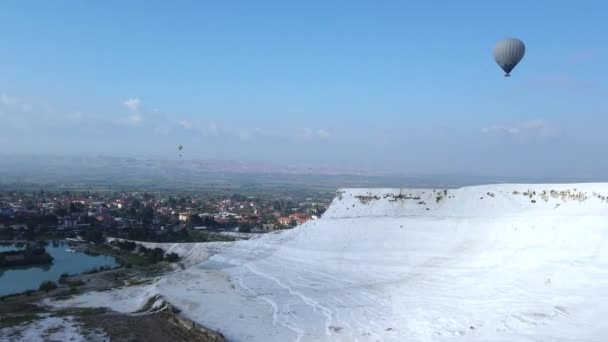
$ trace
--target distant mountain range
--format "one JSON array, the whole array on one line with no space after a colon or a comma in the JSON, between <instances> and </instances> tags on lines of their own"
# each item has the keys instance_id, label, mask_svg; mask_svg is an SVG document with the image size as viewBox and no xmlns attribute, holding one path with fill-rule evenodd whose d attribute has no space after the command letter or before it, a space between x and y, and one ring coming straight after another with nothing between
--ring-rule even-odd
<instances>
[{"instance_id":1,"label":"distant mountain range","mask_svg":"<svg viewBox=\"0 0 608 342\"><path fill-rule=\"evenodd\" d=\"M585 181L578 179L499 178L481 176L438 173L434 174L417 174L411 171L395 170L379 167L372 168L366 167L315 165L303 163L293 164L211 160L139 158L107 156L29 156L5 155L0 157L0 185L17 187L30 185L55 186L70 188L90 187L166 189L195 189L213 187L227 188L258 187L305 187L331 189L343 187L457 187L484 183L527 182L532 183Z\"/></svg>"}]
</instances>

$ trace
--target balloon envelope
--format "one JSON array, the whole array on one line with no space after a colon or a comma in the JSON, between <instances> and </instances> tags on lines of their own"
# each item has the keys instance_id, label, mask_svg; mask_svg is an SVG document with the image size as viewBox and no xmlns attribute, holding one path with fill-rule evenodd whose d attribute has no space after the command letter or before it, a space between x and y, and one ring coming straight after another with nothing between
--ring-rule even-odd
<instances>
[{"instance_id":1,"label":"balloon envelope","mask_svg":"<svg viewBox=\"0 0 608 342\"><path fill-rule=\"evenodd\" d=\"M513 38L510 38L499 41L493 49L493 55L496 62L505 72L505 76L509 77L511 72L514 68L522 59L525 53L525 45L521 40Z\"/></svg>"}]
</instances>

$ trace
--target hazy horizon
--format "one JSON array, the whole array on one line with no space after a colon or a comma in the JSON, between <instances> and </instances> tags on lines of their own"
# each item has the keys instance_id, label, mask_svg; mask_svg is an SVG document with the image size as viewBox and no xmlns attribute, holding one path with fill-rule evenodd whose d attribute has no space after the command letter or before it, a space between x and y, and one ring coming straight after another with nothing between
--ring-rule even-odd
<instances>
[{"instance_id":1,"label":"hazy horizon","mask_svg":"<svg viewBox=\"0 0 608 342\"><path fill-rule=\"evenodd\" d=\"M608 145L604 135L608 111L605 56L608 50L599 44L608 25L604 17L608 5L602 2L571 3L567 1L511 2L508 15L501 4L477 1L465 3L375 3L323 2L289 3L279 2L219 4L191 2L172 4L109 1L101 3L19 1L4 3L0 15L0 29L3 33L0 64L0 155L111 155L144 158L178 158L177 145L184 145L183 159L232 160L263 163L321 165L383 170L406 174L458 174L509 177L583 178L593 182L608 173L608 162L598 156ZM498 39L514 36L526 42L527 54L508 80L492 59L491 50Z\"/></svg>"},{"instance_id":2,"label":"hazy horizon","mask_svg":"<svg viewBox=\"0 0 608 342\"><path fill-rule=\"evenodd\" d=\"M178 190L183 189L200 189L230 186L287 186L300 188L320 186L325 189L372 187L384 188L389 187L422 188L442 187L455 188L464 186L507 183L575 183L608 182L608 176L599 176L593 177L576 175L560 176L526 174L522 175L507 175L475 173L463 173L438 170L427 172L394 168L387 166L305 163L286 163L236 160L177 158L157 158L99 155L78 156L74 155L52 156L0 155L0 186L51 187L58 185L65 188L88 186L139 189L153 188Z\"/></svg>"}]
</instances>

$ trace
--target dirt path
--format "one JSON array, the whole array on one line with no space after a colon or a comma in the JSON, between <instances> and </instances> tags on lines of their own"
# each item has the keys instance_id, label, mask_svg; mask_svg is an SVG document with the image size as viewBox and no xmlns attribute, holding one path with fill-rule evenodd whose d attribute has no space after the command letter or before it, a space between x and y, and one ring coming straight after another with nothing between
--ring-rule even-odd
<instances>
[{"instance_id":1,"label":"dirt path","mask_svg":"<svg viewBox=\"0 0 608 342\"><path fill-rule=\"evenodd\" d=\"M174 313L166 312L155 313L139 316L132 316L112 312L99 315L93 315L84 317L79 320L88 328L93 329L101 329L109 336L111 341L124 342L138 341L159 342L173 341L176 342L185 342L189 341L198 342L221 342L225 340L220 334L212 332L200 327L193 328L187 327L177 321Z\"/></svg>"}]
</instances>

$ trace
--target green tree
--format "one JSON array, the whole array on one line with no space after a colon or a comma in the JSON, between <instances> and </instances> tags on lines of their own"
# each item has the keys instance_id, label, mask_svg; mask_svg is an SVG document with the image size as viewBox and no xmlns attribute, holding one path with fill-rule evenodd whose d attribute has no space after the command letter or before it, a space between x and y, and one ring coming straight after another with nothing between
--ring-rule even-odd
<instances>
[{"instance_id":1,"label":"green tree","mask_svg":"<svg viewBox=\"0 0 608 342\"><path fill-rule=\"evenodd\" d=\"M46 224L57 224L57 216L53 214L47 214L42 217L41 221Z\"/></svg>"},{"instance_id":2,"label":"green tree","mask_svg":"<svg viewBox=\"0 0 608 342\"><path fill-rule=\"evenodd\" d=\"M203 225L203 219L198 215L193 215L195 214L191 215L190 214L189 221L190 226L194 227Z\"/></svg>"},{"instance_id":3,"label":"green tree","mask_svg":"<svg viewBox=\"0 0 608 342\"><path fill-rule=\"evenodd\" d=\"M162 261L163 261L164 257L164 250L160 248L153 248L155 249L148 250L147 257L147 258L150 262L155 263Z\"/></svg>"},{"instance_id":4,"label":"green tree","mask_svg":"<svg viewBox=\"0 0 608 342\"><path fill-rule=\"evenodd\" d=\"M154 209L150 206L145 206L142 210L140 219L144 225L149 225L152 223L154 216Z\"/></svg>"},{"instance_id":5,"label":"green tree","mask_svg":"<svg viewBox=\"0 0 608 342\"><path fill-rule=\"evenodd\" d=\"M79 202L72 202L71 204L70 202L69 211L71 213L82 213L84 210L85 209L83 204Z\"/></svg>"},{"instance_id":6,"label":"green tree","mask_svg":"<svg viewBox=\"0 0 608 342\"><path fill-rule=\"evenodd\" d=\"M168 224L170 220L170 216L162 214L162 215L159 216L160 224L162 225L166 225Z\"/></svg>"},{"instance_id":7,"label":"green tree","mask_svg":"<svg viewBox=\"0 0 608 342\"><path fill-rule=\"evenodd\" d=\"M230 216L228 219L227 223L229 227L233 227L237 225L238 223L238 222L234 216Z\"/></svg>"},{"instance_id":8,"label":"green tree","mask_svg":"<svg viewBox=\"0 0 608 342\"><path fill-rule=\"evenodd\" d=\"M23 235L23 239L31 241L35 240L36 235L33 227L29 227L24 231Z\"/></svg>"},{"instance_id":9,"label":"green tree","mask_svg":"<svg viewBox=\"0 0 608 342\"><path fill-rule=\"evenodd\" d=\"M116 241L114 242L120 249L131 252L135 250L137 246L135 242L129 241L118 241L114 240Z\"/></svg>"},{"instance_id":10,"label":"green tree","mask_svg":"<svg viewBox=\"0 0 608 342\"><path fill-rule=\"evenodd\" d=\"M165 260L169 262L178 262L180 258L178 254L176 253L169 253L165 255Z\"/></svg>"},{"instance_id":11,"label":"green tree","mask_svg":"<svg viewBox=\"0 0 608 342\"><path fill-rule=\"evenodd\" d=\"M247 233L251 232L252 226L252 224L247 222L245 223L240 224L239 228L239 232L246 233Z\"/></svg>"},{"instance_id":12,"label":"green tree","mask_svg":"<svg viewBox=\"0 0 608 342\"><path fill-rule=\"evenodd\" d=\"M103 235L101 231L97 229L89 229L85 232L85 236L84 236L86 240L91 242L98 243L103 241Z\"/></svg>"},{"instance_id":13,"label":"green tree","mask_svg":"<svg viewBox=\"0 0 608 342\"><path fill-rule=\"evenodd\" d=\"M206 216L205 217L203 220L203 225L207 227L217 227L218 225L217 221L212 217Z\"/></svg>"},{"instance_id":14,"label":"green tree","mask_svg":"<svg viewBox=\"0 0 608 342\"><path fill-rule=\"evenodd\" d=\"M131 228L128 230L127 237L128 239L133 240L145 240L147 236L147 231L143 230L145 229L137 228Z\"/></svg>"},{"instance_id":15,"label":"green tree","mask_svg":"<svg viewBox=\"0 0 608 342\"><path fill-rule=\"evenodd\" d=\"M137 210L135 206L130 206L126 211L127 216L131 218L135 218L137 215Z\"/></svg>"},{"instance_id":16,"label":"green tree","mask_svg":"<svg viewBox=\"0 0 608 342\"><path fill-rule=\"evenodd\" d=\"M47 293L51 291L52 290L57 288L57 284L55 282L46 280L48 281L44 281L40 284L39 289L40 291L44 291Z\"/></svg>"},{"instance_id":17,"label":"green tree","mask_svg":"<svg viewBox=\"0 0 608 342\"><path fill-rule=\"evenodd\" d=\"M9 228L0 229L0 239L5 240L12 240L15 236L14 230L12 228L8 227Z\"/></svg>"},{"instance_id":18,"label":"green tree","mask_svg":"<svg viewBox=\"0 0 608 342\"><path fill-rule=\"evenodd\" d=\"M173 208L177 205L177 201L174 197L170 196L167 201L167 203L169 207Z\"/></svg>"},{"instance_id":19,"label":"green tree","mask_svg":"<svg viewBox=\"0 0 608 342\"><path fill-rule=\"evenodd\" d=\"M62 207L59 207L54 210L54 214L58 217L63 217L67 215L68 214L68 210L67 209Z\"/></svg>"}]
</instances>

